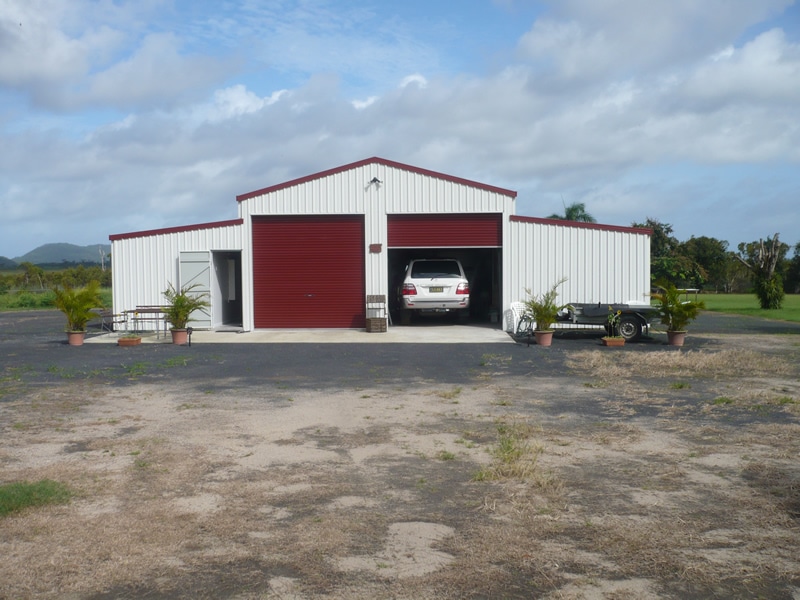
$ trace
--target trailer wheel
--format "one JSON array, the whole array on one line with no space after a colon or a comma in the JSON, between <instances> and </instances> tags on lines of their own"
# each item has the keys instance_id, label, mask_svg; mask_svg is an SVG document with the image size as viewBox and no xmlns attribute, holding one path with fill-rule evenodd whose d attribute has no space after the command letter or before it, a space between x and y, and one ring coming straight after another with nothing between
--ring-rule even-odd
<instances>
[{"instance_id":1,"label":"trailer wheel","mask_svg":"<svg viewBox=\"0 0 800 600\"><path fill-rule=\"evenodd\" d=\"M642 333L642 325L641 320L634 315L621 315L618 328L619 334L627 341L632 342L638 340Z\"/></svg>"}]
</instances>

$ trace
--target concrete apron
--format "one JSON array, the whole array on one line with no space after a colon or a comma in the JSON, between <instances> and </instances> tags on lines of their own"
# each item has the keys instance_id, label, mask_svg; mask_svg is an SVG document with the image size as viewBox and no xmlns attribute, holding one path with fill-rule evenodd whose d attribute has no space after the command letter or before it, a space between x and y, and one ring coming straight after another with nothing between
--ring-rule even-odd
<instances>
[{"instance_id":1,"label":"concrete apron","mask_svg":"<svg viewBox=\"0 0 800 600\"><path fill-rule=\"evenodd\" d=\"M388 331L379 333L369 333L362 329L261 329L249 332L243 332L228 328L216 330L194 331L191 338L192 344L257 343L403 343L411 344L430 343L515 343L510 335L496 326L447 324L437 325L424 324L407 326L389 326ZM87 336L85 343L105 343L116 344L118 338L125 332L113 332L94 336ZM155 332L142 333L142 343L171 343L171 333L157 337Z\"/></svg>"}]
</instances>

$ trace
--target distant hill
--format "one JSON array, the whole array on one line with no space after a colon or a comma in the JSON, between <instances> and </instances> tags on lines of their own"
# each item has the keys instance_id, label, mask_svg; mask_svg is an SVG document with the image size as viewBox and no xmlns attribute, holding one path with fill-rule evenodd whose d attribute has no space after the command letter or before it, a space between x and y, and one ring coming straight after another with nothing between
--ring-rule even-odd
<instances>
[{"instance_id":1,"label":"distant hill","mask_svg":"<svg viewBox=\"0 0 800 600\"><path fill-rule=\"evenodd\" d=\"M18 263L8 258L0 255L0 270L9 270L16 269Z\"/></svg>"},{"instance_id":2,"label":"distant hill","mask_svg":"<svg viewBox=\"0 0 800 600\"><path fill-rule=\"evenodd\" d=\"M100 264L101 260L100 250L104 251L106 258L110 253L110 245L99 244L86 246L81 246L65 243L49 243L41 246L19 257L15 257L13 261L17 263L28 262L35 264L56 264L64 262L84 263L88 262Z\"/></svg>"}]
</instances>

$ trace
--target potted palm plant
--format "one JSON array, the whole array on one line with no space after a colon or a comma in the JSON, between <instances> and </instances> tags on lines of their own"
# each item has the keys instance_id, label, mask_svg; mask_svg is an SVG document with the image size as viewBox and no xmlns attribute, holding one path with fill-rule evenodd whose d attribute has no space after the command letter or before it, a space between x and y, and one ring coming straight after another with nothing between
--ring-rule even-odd
<instances>
[{"instance_id":1,"label":"potted palm plant","mask_svg":"<svg viewBox=\"0 0 800 600\"><path fill-rule=\"evenodd\" d=\"M55 299L54 306L65 314L67 321L67 327L68 345L79 346L83 344L86 332L86 326L89 321L97 316L92 309L102 308L102 300L100 294L100 286L98 281L90 281L84 288L74 288L67 283L54 289Z\"/></svg>"},{"instance_id":2,"label":"potted palm plant","mask_svg":"<svg viewBox=\"0 0 800 600\"><path fill-rule=\"evenodd\" d=\"M168 303L163 307L163 312L167 321L171 324L172 339L174 344L186 344L188 335L187 326L191 319L192 312L210 307L207 294L194 292L198 285L194 285L177 289L169 282L167 290L163 293Z\"/></svg>"},{"instance_id":3,"label":"potted palm plant","mask_svg":"<svg viewBox=\"0 0 800 600\"><path fill-rule=\"evenodd\" d=\"M529 289L525 290L529 297L524 303L526 308L526 312L531 315L535 323L534 336L537 344L544 346L550 346L552 343L552 339L554 331L552 327L557 320L559 312L568 305L558 305L556 301L558 295L557 288L567 280L563 278L557 282L547 291L539 295L533 295Z\"/></svg>"},{"instance_id":4,"label":"potted palm plant","mask_svg":"<svg viewBox=\"0 0 800 600\"><path fill-rule=\"evenodd\" d=\"M656 300L656 306L661 323L667 327L668 345L683 346L688 325L696 318L700 310L706 307L702 301L682 300L681 293L672 282L661 280L655 283L662 291L652 294L652 298Z\"/></svg>"}]
</instances>

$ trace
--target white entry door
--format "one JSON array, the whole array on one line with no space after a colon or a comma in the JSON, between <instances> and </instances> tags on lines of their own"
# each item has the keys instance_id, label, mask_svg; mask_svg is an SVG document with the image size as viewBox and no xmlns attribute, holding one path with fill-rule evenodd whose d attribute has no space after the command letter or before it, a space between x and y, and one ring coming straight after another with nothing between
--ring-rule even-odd
<instances>
[{"instance_id":1,"label":"white entry door","mask_svg":"<svg viewBox=\"0 0 800 600\"><path fill-rule=\"evenodd\" d=\"M210 253L205 251L180 252L180 288L186 288L195 286L191 293L195 295L205 295L207 302L212 303L211 283ZM204 310L199 310L192 313L189 325L194 328L207 329L212 327L211 314L211 307Z\"/></svg>"}]
</instances>

